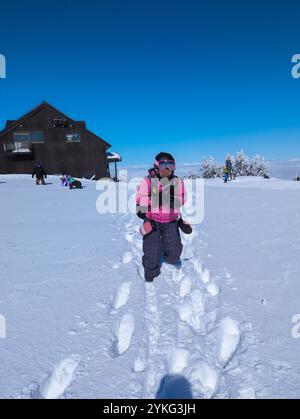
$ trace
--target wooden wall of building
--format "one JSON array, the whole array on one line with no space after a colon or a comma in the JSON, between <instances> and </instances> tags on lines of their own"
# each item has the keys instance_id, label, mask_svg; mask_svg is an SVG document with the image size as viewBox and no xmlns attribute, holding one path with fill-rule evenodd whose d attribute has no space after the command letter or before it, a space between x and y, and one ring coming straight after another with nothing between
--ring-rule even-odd
<instances>
[{"instance_id":1,"label":"wooden wall of building","mask_svg":"<svg viewBox=\"0 0 300 419\"><path fill-rule=\"evenodd\" d=\"M60 118L65 119L65 116L53 108L45 106L40 109L18 127L9 132L0 139L0 174L8 173L27 174L31 173L34 165L38 160L45 168L48 174L54 174L67 173L77 177L84 177L91 178L94 174L97 180L107 176L107 172L108 164L106 154L108 146L104 141L87 130L83 121L77 122L70 119L68 121L70 126L67 128L53 128L53 121ZM14 132L30 132L33 131L44 131L44 143L32 143L32 148L33 152L31 156L20 156L13 158L9 157L4 150L3 143L10 143L14 141ZM81 142L67 143L66 134L76 134L80 134L81 138Z\"/></svg>"}]
</instances>

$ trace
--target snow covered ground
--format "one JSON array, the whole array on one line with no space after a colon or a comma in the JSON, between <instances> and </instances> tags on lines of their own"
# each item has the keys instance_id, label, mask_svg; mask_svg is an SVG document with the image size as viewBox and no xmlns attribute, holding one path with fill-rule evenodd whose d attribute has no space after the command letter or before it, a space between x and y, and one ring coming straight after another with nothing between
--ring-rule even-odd
<instances>
[{"instance_id":1,"label":"snow covered ground","mask_svg":"<svg viewBox=\"0 0 300 419\"><path fill-rule=\"evenodd\" d=\"M59 186L58 177L49 177L47 187L35 186L30 176L0 175L0 205L0 314L6 319L6 339L0 338L0 398L146 398L175 396L201 398L300 398L300 341L292 337L292 317L300 311L299 297L300 293L300 183L286 180L245 178L224 185L221 180L205 181L205 218L203 224L195 226L193 236L182 236L184 248L182 269L163 264L162 275L152 284L145 284L141 265L142 241L138 232L141 222L132 213L98 215L96 208L97 191L94 182L84 181L85 189L71 191ZM132 175L145 173L134 169Z\"/></svg>"}]
</instances>

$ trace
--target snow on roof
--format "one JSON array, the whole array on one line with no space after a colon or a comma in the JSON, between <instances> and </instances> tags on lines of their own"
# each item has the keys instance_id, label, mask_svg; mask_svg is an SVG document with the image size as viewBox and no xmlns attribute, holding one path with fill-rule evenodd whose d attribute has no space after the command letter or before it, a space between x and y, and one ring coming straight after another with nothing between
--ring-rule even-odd
<instances>
[{"instance_id":1,"label":"snow on roof","mask_svg":"<svg viewBox=\"0 0 300 419\"><path fill-rule=\"evenodd\" d=\"M122 157L117 153L115 152L108 152L107 155L107 159L110 161L116 162L114 161L120 162L122 161Z\"/></svg>"},{"instance_id":2,"label":"snow on roof","mask_svg":"<svg viewBox=\"0 0 300 419\"><path fill-rule=\"evenodd\" d=\"M14 150L13 149L13 153L31 153L31 150L28 148L18 148Z\"/></svg>"}]
</instances>

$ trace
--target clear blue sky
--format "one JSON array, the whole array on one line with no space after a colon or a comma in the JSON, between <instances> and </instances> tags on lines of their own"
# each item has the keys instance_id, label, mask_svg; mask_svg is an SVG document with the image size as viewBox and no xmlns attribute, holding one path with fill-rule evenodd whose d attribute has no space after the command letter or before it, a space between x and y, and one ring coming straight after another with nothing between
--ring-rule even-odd
<instances>
[{"instance_id":1,"label":"clear blue sky","mask_svg":"<svg viewBox=\"0 0 300 419\"><path fill-rule=\"evenodd\" d=\"M256 0L249 1L153 0L19 0L3 0L1 4L0 51L7 58L7 79L0 79L0 123L3 128L6 119L15 119L45 99L75 119L86 119L89 128L112 144L114 150L122 154L125 162L130 164L149 163L157 151L173 152L179 162L198 162L205 155L211 154L221 160L227 152L233 153L242 148L249 154L262 153L268 159L284 159L300 157L299 143L300 135L300 79L296 80L291 77L291 56L300 52L300 6L296 1Z\"/></svg>"}]
</instances>

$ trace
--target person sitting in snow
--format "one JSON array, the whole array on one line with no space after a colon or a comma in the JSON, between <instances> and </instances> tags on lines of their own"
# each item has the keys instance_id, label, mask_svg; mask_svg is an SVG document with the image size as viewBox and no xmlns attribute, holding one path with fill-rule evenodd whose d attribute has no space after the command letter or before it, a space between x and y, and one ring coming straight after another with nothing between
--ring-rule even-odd
<instances>
[{"instance_id":1,"label":"person sitting in snow","mask_svg":"<svg viewBox=\"0 0 300 419\"><path fill-rule=\"evenodd\" d=\"M74 178L68 175L67 178L68 183L69 185L69 189L82 189L83 187L82 188L82 183Z\"/></svg>"},{"instance_id":2,"label":"person sitting in snow","mask_svg":"<svg viewBox=\"0 0 300 419\"><path fill-rule=\"evenodd\" d=\"M35 175L36 177L36 185L38 185L41 183L43 184L41 185L46 185L45 180L47 177L47 175L45 171L40 162L37 162L36 166L33 168L32 177L33 179Z\"/></svg>"},{"instance_id":3,"label":"person sitting in snow","mask_svg":"<svg viewBox=\"0 0 300 419\"><path fill-rule=\"evenodd\" d=\"M179 230L179 228L188 235L193 231L189 223L183 221L180 215L180 210L186 201L184 182L174 175L176 168L175 158L168 153L162 152L155 157L154 167L148 171L148 175L141 183L138 188L136 196L137 216L144 221L140 231L143 237L143 251L144 253L142 261L147 282L152 282L155 277L159 276L162 262L163 261L180 267L180 258L182 251L182 245Z\"/></svg>"}]
</instances>

